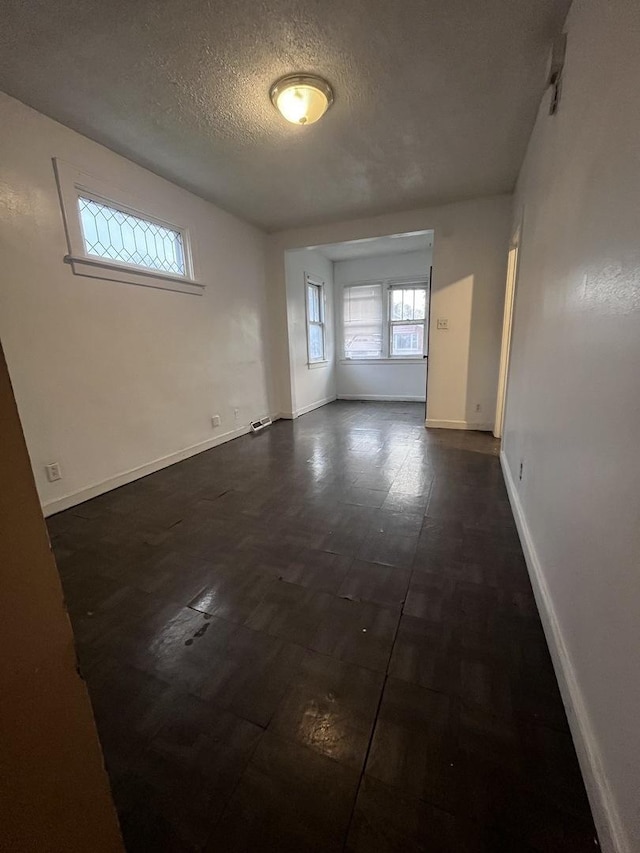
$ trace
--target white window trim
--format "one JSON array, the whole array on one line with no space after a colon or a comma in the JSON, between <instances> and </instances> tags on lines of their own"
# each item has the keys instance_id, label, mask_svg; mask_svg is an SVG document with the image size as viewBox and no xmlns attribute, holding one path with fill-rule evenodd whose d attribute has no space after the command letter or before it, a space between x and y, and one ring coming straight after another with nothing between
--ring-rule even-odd
<instances>
[{"instance_id":1,"label":"white window trim","mask_svg":"<svg viewBox=\"0 0 640 853\"><path fill-rule=\"evenodd\" d=\"M100 180L59 159L54 157L54 167L59 193L68 247L68 253L63 260L71 265L74 274L106 280L140 285L201 296L206 287L195 278L190 236L188 228L170 222L156 215L133 206L127 193ZM91 199L179 232L182 236L186 275L182 276L90 255L86 252L79 211L78 200L80 196Z\"/></svg>"},{"instance_id":2,"label":"white window trim","mask_svg":"<svg viewBox=\"0 0 640 853\"><path fill-rule=\"evenodd\" d=\"M407 289L414 288L427 290L427 306L430 299L430 276L422 277L413 276L405 278L400 277L385 279L376 279L348 282L342 284L339 302L340 322L340 364L347 365L370 364L390 364L394 363L413 364L423 364L428 357L429 329L429 312L428 307L424 321L426 349L422 356L391 356L390 351L390 330L392 323L390 313L390 293L392 289ZM351 358L345 355L344 346L344 302L343 293L347 288L368 285L382 285L382 352L386 354L378 358Z\"/></svg>"},{"instance_id":3,"label":"white window trim","mask_svg":"<svg viewBox=\"0 0 640 853\"><path fill-rule=\"evenodd\" d=\"M428 357L426 354L420 357L410 356L400 356L376 358L353 358L345 357L340 359L340 365L354 365L354 366L366 364L394 364L400 362L404 364L423 364Z\"/></svg>"},{"instance_id":4,"label":"white window trim","mask_svg":"<svg viewBox=\"0 0 640 853\"><path fill-rule=\"evenodd\" d=\"M315 369L328 366L329 362L327 355L326 316L326 289L324 281L310 274L305 273L304 278L304 297L306 324L307 354L307 363L308 369ZM310 330L311 322L309 316L308 291L307 290L309 284L320 288L320 302L321 322L313 325L320 325L322 329L323 349L323 357L314 359L310 356Z\"/></svg>"}]
</instances>

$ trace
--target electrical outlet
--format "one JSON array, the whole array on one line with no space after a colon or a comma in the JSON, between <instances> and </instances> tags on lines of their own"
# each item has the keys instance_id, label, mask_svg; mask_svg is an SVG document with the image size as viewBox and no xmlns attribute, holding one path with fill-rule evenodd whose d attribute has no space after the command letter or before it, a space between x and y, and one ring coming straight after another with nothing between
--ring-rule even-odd
<instances>
[{"instance_id":1,"label":"electrical outlet","mask_svg":"<svg viewBox=\"0 0 640 853\"><path fill-rule=\"evenodd\" d=\"M234 408L233 412L235 421L238 421L239 417L239 410L238 408Z\"/></svg>"},{"instance_id":2,"label":"electrical outlet","mask_svg":"<svg viewBox=\"0 0 640 853\"><path fill-rule=\"evenodd\" d=\"M47 478L49 482L54 482L62 479L62 476L60 464L58 462L54 462L47 465L45 467Z\"/></svg>"},{"instance_id":3,"label":"electrical outlet","mask_svg":"<svg viewBox=\"0 0 640 853\"><path fill-rule=\"evenodd\" d=\"M523 473L524 461L522 460L520 461L519 472L519 480L522 481L523 477Z\"/></svg>"},{"instance_id":4,"label":"electrical outlet","mask_svg":"<svg viewBox=\"0 0 640 853\"><path fill-rule=\"evenodd\" d=\"M446 318L438 318L437 321L437 329L440 330L448 330L448 319Z\"/></svg>"},{"instance_id":5,"label":"electrical outlet","mask_svg":"<svg viewBox=\"0 0 640 853\"><path fill-rule=\"evenodd\" d=\"M481 404L479 403L477 403L475 407L475 411L478 412L482 411L481 410Z\"/></svg>"},{"instance_id":6,"label":"electrical outlet","mask_svg":"<svg viewBox=\"0 0 640 853\"><path fill-rule=\"evenodd\" d=\"M212 426L215 427L219 427L221 424L221 419L219 415L215 415L211 417Z\"/></svg>"}]
</instances>

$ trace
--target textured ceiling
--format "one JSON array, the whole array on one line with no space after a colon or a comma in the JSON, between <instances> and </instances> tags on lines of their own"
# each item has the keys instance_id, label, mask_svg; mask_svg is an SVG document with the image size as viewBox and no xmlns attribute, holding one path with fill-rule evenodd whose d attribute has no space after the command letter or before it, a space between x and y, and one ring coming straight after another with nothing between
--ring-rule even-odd
<instances>
[{"instance_id":1,"label":"textured ceiling","mask_svg":"<svg viewBox=\"0 0 640 853\"><path fill-rule=\"evenodd\" d=\"M414 251L425 250L433 246L434 231L424 231L407 234L394 235L350 241L313 247L330 260L335 261L350 260L392 254L402 254Z\"/></svg>"},{"instance_id":2,"label":"textured ceiling","mask_svg":"<svg viewBox=\"0 0 640 853\"><path fill-rule=\"evenodd\" d=\"M397 210L512 190L540 99L551 38L561 27L570 0L258 0L192 0L180 3L155 0L3 0L0 33L0 89L171 180L269 230ZM299 71L320 73L333 84L336 103L318 124L300 128L286 123L272 107L267 91L278 76Z\"/></svg>"}]
</instances>

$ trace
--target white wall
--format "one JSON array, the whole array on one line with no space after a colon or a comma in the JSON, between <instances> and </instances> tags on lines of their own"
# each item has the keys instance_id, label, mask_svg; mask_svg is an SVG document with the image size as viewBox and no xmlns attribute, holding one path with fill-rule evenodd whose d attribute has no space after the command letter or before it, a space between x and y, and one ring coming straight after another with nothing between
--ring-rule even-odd
<instances>
[{"instance_id":1,"label":"white wall","mask_svg":"<svg viewBox=\"0 0 640 853\"><path fill-rule=\"evenodd\" d=\"M492 428L495 411L508 238L511 214L511 196L498 196L431 208L281 232L269 236L269 284L271 305L280 307L286 291L284 257L285 250L413 231L435 230L433 264L428 398L427 411L429 425L456 428ZM273 310L274 355L282 411L290 404L288 340L284 310ZM437 316L449 319L449 331L435 331Z\"/></svg>"},{"instance_id":2,"label":"white wall","mask_svg":"<svg viewBox=\"0 0 640 853\"><path fill-rule=\"evenodd\" d=\"M41 499L48 511L59 509L244 430L250 419L273 411L274 393L269 389L267 311L265 284L265 239L263 233L6 96L0 94L0 229L2 268L0 275L0 330ZM52 161L55 156L137 195L140 207L163 211L166 220L189 224L201 280L208 286L203 297L76 276L62 260L67 250ZM64 479L53 484L45 481L44 464L60 461ZM211 415L220 414L222 427L212 428Z\"/></svg>"},{"instance_id":3,"label":"white wall","mask_svg":"<svg viewBox=\"0 0 640 853\"><path fill-rule=\"evenodd\" d=\"M286 307L290 360L292 401L290 407L284 406L280 413L285 417L296 417L335 399L336 395L334 319L333 263L318 251L306 250L286 252ZM322 364L317 363L310 366L308 362L306 319L306 299L305 274L311 275L325 283L325 341L327 361Z\"/></svg>"},{"instance_id":4,"label":"white wall","mask_svg":"<svg viewBox=\"0 0 640 853\"><path fill-rule=\"evenodd\" d=\"M368 400L403 400L424 401L426 389L426 361L421 359L416 363L403 362L398 360L375 363L363 363L356 360L342 360L339 356L342 343L340 339L341 329L337 327L338 362L336 372L338 398ZM432 260L432 249L422 250L334 262L337 326L341 324L341 309L344 285L352 283L414 276L428 279Z\"/></svg>"},{"instance_id":5,"label":"white wall","mask_svg":"<svg viewBox=\"0 0 640 853\"><path fill-rule=\"evenodd\" d=\"M559 113L548 117L548 98L543 102L518 184L516 210L525 209L504 437L507 475L542 605L573 729L605 851L640 851L640 161L639 157L640 123L640 8L635 0L580 0L573 5L567 22L568 46ZM516 476L523 461L523 479Z\"/></svg>"}]
</instances>

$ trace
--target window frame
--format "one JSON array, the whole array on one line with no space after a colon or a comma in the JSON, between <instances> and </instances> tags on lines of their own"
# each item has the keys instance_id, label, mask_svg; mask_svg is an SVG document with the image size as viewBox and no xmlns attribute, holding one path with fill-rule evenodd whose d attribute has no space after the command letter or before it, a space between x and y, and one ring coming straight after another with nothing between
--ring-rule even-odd
<instances>
[{"instance_id":1,"label":"window frame","mask_svg":"<svg viewBox=\"0 0 640 853\"><path fill-rule=\"evenodd\" d=\"M388 358L393 361L400 360L404 362L411 360L421 360L425 358L428 341L428 314L429 286L427 280L423 282L393 282L387 284L387 350ZM425 290L425 316L420 320L393 320L392 315L392 293L399 290ZM423 346L421 355L401 355L392 353L393 330L394 326L421 325L423 329Z\"/></svg>"},{"instance_id":2,"label":"window frame","mask_svg":"<svg viewBox=\"0 0 640 853\"><path fill-rule=\"evenodd\" d=\"M305 273L304 280L304 294L306 325L307 357L307 365L309 369L324 366L328 364L327 352L326 319L326 295L325 282L319 278L311 274ZM322 337L322 358L313 358L311 355L311 339L310 330L312 326L316 326L321 329ZM320 321L312 321L310 317L309 294L309 286L318 288L319 294L319 303Z\"/></svg>"},{"instance_id":3,"label":"window frame","mask_svg":"<svg viewBox=\"0 0 640 853\"><path fill-rule=\"evenodd\" d=\"M133 204L129 194L54 157L54 167L59 193L67 241L68 253L63 260L70 264L74 274L106 280L139 285L197 295L203 295L205 286L197 280L195 273L190 232L188 227L171 222L158 215L139 208ZM85 198L179 233L182 239L185 273L181 275L89 254L86 249L79 207L79 198Z\"/></svg>"},{"instance_id":4,"label":"window frame","mask_svg":"<svg viewBox=\"0 0 640 853\"><path fill-rule=\"evenodd\" d=\"M342 285L342 297L340 301L340 340L341 364L353 365L360 364L394 363L398 362L420 364L428 357L429 333L429 317L431 282L431 270L424 276L415 276L404 278L374 279L359 281L347 282ZM344 291L348 288L381 285L381 308L382 312L381 327L382 338L381 357L369 358L354 358L346 355L345 348ZM426 304L425 317L423 321L391 321L391 293L393 289L420 289L426 291ZM393 324L402 325L424 323L423 342L423 355L417 356L391 355L391 329Z\"/></svg>"}]
</instances>

